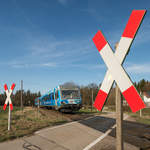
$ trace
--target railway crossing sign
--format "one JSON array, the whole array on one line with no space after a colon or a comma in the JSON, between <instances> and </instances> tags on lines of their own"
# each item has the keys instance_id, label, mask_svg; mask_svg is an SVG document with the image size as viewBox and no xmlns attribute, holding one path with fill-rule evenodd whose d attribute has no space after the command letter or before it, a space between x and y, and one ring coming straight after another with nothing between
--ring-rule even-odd
<instances>
[{"instance_id":1,"label":"railway crossing sign","mask_svg":"<svg viewBox=\"0 0 150 150\"><path fill-rule=\"evenodd\" d=\"M5 103L3 109L5 110L7 106L8 102L9 103L10 109L13 110L13 107L12 102L10 97L12 93L15 86L15 84L13 83L10 89L10 91L9 91L6 83L4 86L4 88L6 93L7 99L6 97Z\"/></svg>"},{"instance_id":2,"label":"railway crossing sign","mask_svg":"<svg viewBox=\"0 0 150 150\"><path fill-rule=\"evenodd\" d=\"M95 101L94 106L99 110L101 110L106 100L111 88L114 81L115 80L121 91L124 97L128 103L132 111L135 112L146 107L142 99L135 88L131 80L127 74L122 66L122 64L134 39L137 31L141 23L146 12L146 10L133 10L126 26L119 43L116 50L115 55L113 52L111 48L103 35L101 31L98 31L94 37L93 40L94 43L108 68L108 70L103 81Z\"/></svg>"}]
</instances>

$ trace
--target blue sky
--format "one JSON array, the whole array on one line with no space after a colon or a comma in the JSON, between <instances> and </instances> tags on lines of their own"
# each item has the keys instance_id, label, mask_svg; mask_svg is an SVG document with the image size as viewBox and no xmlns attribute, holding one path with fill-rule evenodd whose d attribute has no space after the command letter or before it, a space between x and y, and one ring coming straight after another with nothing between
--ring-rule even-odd
<instances>
[{"instance_id":1,"label":"blue sky","mask_svg":"<svg viewBox=\"0 0 150 150\"><path fill-rule=\"evenodd\" d=\"M150 80L150 34L150 0L128 0L124 1L120 0L10 0L8 1L0 1L0 50L1 48L0 63L1 72L0 87L1 91L5 91L3 89L4 82L10 86L13 82L16 83L16 90L20 89L20 80L24 80L24 89L27 90L29 89L34 92L40 91L44 93L58 85L69 81L73 81L80 85L86 85L93 82L97 84L101 83L107 69L92 40L92 38L99 29L103 32L105 36L113 48L116 42L119 41L128 19L133 9L147 9L147 13L145 17L128 55L123 65L125 69L130 76L133 82L143 79Z\"/></svg>"}]
</instances>

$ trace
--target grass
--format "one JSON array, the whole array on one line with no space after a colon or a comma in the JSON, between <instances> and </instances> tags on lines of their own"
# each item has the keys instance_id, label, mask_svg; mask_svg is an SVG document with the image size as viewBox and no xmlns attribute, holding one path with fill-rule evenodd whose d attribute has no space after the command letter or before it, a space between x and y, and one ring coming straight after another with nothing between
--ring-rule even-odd
<instances>
[{"instance_id":1,"label":"grass","mask_svg":"<svg viewBox=\"0 0 150 150\"><path fill-rule=\"evenodd\" d=\"M28 107L24 108L23 113L18 107L14 107L11 117L11 129L12 130L8 131L8 109L5 111L2 110L2 107L0 107L0 142L20 137L27 135L33 134L36 131L40 129L45 127L50 126L61 124L66 122L68 121L61 116L63 115L57 115L57 117L49 114L44 114L42 109L39 110L39 113L36 108L34 108Z\"/></svg>"},{"instance_id":2,"label":"grass","mask_svg":"<svg viewBox=\"0 0 150 150\"><path fill-rule=\"evenodd\" d=\"M140 117L140 111L139 111L135 113L134 114L128 106L124 106L123 108L123 112L126 113L127 113L132 117L134 118L136 122L145 124L150 125L150 108L146 108L142 109L142 117ZM111 106L110 107L109 105L108 110L111 111L115 112L115 108L116 110L115 105Z\"/></svg>"},{"instance_id":3,"label":"grass","mask_svg":"<svg viewBox=\"0 0 150 150\"><path fill-rule=\"evenodd\" d=\"M69 121L65 118L64 118L62 114L58 113L57 112L53 114L49 113L45 113L47 112L43 109L39 109L39 111L38 112L37 108L27 107L24 108L23 113L22 110L18 107L14 107L14 108L11 114L11 129L12 130L8 131L8 107L5 112L1 106L0 108L0 142L2 142L8 140L9 140L27 135L31 135L32 134L36 131L42 128L50 126L59 125L67 122ZM95 109L93 108L91 112L91 109L85 108L87 109L81 109L75 113L80 115L85 114L86 115L95 114L101 114L101 112L99 112Z\"/></svg>"},{"instance_id":4,"label":"grass","mask_svg":"<svg viewBox=\"0 0 150 150\"><path fill-rule=\"evenodd\" d=\"M92 108L94 109L88 108L83 108L85 109L81 109L76 113L81 114L100 114L105 113L97 110L98 109Z\"/></svg>"},{"instance_id":5,"label":"grass","mask_svg":"<svg viewBox=\"0 0 150 150\"><path fill-rule=\"evenodd\" d=\"M136 119L137 122L145 124L150 125L150 119L142 118L139 117L137 118Z\"/></svg>"},{"instance_id":6,"label":"grass","mask_svg":"<svg viewBox=\"0 0 150 150\"><path fill-rule=\"evenodd\" d=\"M142 123L145 124L150 125L150 108L146 108L142 110L142 115L140 118L140 111L139 111L135 113L129 113L129 115L133 117L134 119L135 117L136 122Z\"/></svg>"},{"instance_id":7,"label":"grass","mask_svg":"<svg viewBox=\"0 0 150 150\"><path fill-rule=\"evenodd\" d=\"M62 124L67 122L69 121L65 118L64 118L62 114L58 113L50 114L52 113L46 113L44 109L39 109L41 110L37 111L37 108L27 107L24 108L23 112L21 111L19 107L14 107L12 114L11 129L12 130L8 131L8 107L5 112L1 106L0 109L0 142L2 142L8 140L9 140L27 135L33 134L36 131L40 129L45 127L57 125ZM137 122L146 124L150 125L150 109L146 109L142 110L143 117L140 117L139 112L135 113L133 113L126 108L126 111L123 112L128 112ZM77 112L76 113L80 115L85 114L86 115L101 114L105 112L100 112L93 108L92 111L88 108L84 108L86 109L81 109ZM115 107L111 107L110 109L115 111Z\"/></svg>"}]
</instances>

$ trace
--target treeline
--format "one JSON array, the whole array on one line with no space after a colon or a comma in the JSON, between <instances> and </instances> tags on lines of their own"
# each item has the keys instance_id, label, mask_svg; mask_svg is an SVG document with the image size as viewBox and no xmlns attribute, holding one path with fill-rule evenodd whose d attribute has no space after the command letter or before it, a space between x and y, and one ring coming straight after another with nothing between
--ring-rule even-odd
<instances>
[{"instance_id":1,"label":"treeline","mask_svg":"<svg viewBox=\"0 0 150 150\"><path fill-rule=\"evenodd\" d=\"M82 104L85 105L91 106L94 102L98 92L100 85L94 84L96 83L92 83L86 86L82 86L80 87L80 91L82 99ZM28 91L23 91L22 95L23 103L24 106L34 106L34 101L36 97L40 97L41 95L41 93L40 92L36 93L32 93L29 89ZM143 79L142 80L136 83L136 81L134 84L140 94L140 92L145 92L150 91L150 82ZM18 106L20 106L21 102L21 90L17 90L15 94L12 94L11 98L13 102L13 105ZM107 102L106 100L106 105L115 105L115 86L113 86L108 97ZM3 105L6 99L6 94L4 93L0 95L0 105ZM76 84L72 83L68 83L66 84L70 86L71 84L74 85Z\"/></svg>"},{"instance_id":2,"label":"treeline","mask_svg":"<svg viewBox=\"0 0 150 150\"><path fill-rule=\"evenodd\" d=\"M82 99L82 104L85 106L92 106L92 105L94 102L99 90L100 85L98 86L97 84L93 83L90 84L86 86L81 86L80 90ZM106 105L115 105L115 88L113 87L110 92L110 93L106 102Z\"/></svg>"},{"instance_id":3,"label":"treeline","mask_svg":"<svg viewBox=\"0 0 150 150\"><path fill-rule=\"evenodd\" d=\"M143 79L137 83L135 82L134 84L138 91L141 92L146 92L150 91L150 82Z\"/></svg>"},{"instance_id":4,"label":"treeline","mask_svg":"<svg viewBox=\"0 0 150 150\"><path fill-rule=\"evenodd\" d=\"M35 98L41 96L41 93L40 92L36 93L32 93L29 89L28 91L23 91L22 94L23 105L26 106L33 106L34 104L34 102ZM21 90L17 90L19 91L16 91L16 93L11 95L11 98L14 106L20 106L21 104ZM0 95L0 105L3 105L6 99L6 93L4 93Z\"/></svg>"},{"instance_id":5,"label":"treeline","mask_svg":"<svg viewBox=\"0 0 150 150\"><path fill-rule=\"evenodd\" d=\"M82 85L81 90L81 95L82 97L83 105L87 105L91 106L92 104L92 98L94 102L97 95L99 89L98 85L97 85L93 83L91 84L90 84L86 86L83 87ZM134 84L139 93L146 92L150 91L150 82L143 79L138 82L135 82ZM113 86L110 92L105 105L115 105L115 86ZM93 92L93 97L92 95ZM123 100L123 95L122 98Z\"/></svg>"},{"instance_id":6,"label":"treeline","mask_svg":"<svg viewBox=\"0 0 150 150\"><path fill-rule=\"evenodd\" d=\"M82 100L82 104L85 105L92 105L93 101L94 102L98 92L99 88L97 84L93 83L90 84L86 86L81 86L80 89L81 96Z\"/></svg>"}]
</instances>

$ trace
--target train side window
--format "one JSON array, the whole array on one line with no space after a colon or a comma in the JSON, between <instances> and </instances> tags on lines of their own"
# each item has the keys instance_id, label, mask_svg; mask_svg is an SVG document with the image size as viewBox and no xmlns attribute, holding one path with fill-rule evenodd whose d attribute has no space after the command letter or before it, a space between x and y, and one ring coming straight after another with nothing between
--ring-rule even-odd
<instances>
[{"instance_id":1,"label":"train side window","mask_svg":"<svg viewBox=\"0 0 150 150\"><path fill-rule=\"evenodd\" d=\"M52 93L51 98L53 101L54 99L54 93Z\"/></svg>"},{"instance_id":2,"label":"train side window","mask_svg":"<svg viewBox=\"0 0 150 150\"><path fill-rule=\"evenodd\" d=\"M55 93L55 99L58 99L58 89Z\"/></svg>"},{"instance_id":3,"label":"train side window","mask_svg":"<svg viewBox=\"0 0 150 150\"><path fill-rule=\"evenodd\" d=\"M45 98L44 96L44 101L47 101L48 100L48 96L46 96Z\"/></svg>"}]
</instances>

